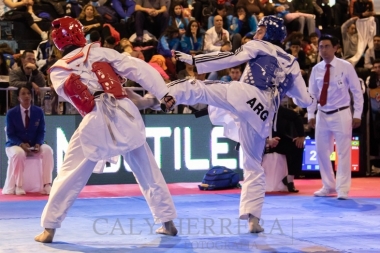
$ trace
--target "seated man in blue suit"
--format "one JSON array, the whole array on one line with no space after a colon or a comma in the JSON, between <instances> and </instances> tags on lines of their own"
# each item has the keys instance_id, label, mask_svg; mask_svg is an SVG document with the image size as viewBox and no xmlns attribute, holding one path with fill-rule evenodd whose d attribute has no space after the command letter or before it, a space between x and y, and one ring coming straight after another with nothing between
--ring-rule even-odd
<instances>
[{"instance_id":1,"label":"seated man in blue suit","mask_svg":"<svg viewBox=\"0 0 380 253\"><path fill-rule=\"evenodd\" d=\"M44 186L41 194L50 194L52 178L53 162L53 151L50 146L44 144L45 130L45 123L43 111L38 107L31 104L31 90L25 86L19 88L17 91L17 97L20 103L20 105L9 110L6 115L6 132L7 136L6 151L9 161L6 181L2 193L5 194L12 194L21 195L25 194L23 187L23 175L24 169L24 162L27 156L31 155L40 157L42 160L42 167L43 169L42 178Z\"/></svg>"}]
</instances>

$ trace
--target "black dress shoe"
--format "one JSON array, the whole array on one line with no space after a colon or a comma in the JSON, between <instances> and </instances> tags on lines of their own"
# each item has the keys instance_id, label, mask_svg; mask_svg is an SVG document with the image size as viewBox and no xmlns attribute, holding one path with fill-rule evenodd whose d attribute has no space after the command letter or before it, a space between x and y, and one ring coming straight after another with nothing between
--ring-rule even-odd
<instances>
[{"instance_id":1,"label":"black dress shoe","mask_svg":"<svg viewBox=\"0 0 380 253\"><path fill-rule=\"evenodd\" d=\"M289 192L297 193L300 191L296 189L293 182L289 182L287 181L287 177L285 176L282 180L283 184L286 186L287 186Z\"/></svg>"},{"instance_id":2,"label":"black dress shoe","mask_svg":"<svg viewBox=\"0 0 380 253\"><path fill-rule=\"evenodd\" d=\"M288 185L287 176L285 176L282 180L283 183L286 187Z\"/></svg>"},{"instance_id":3,"label":"black dress shoe","mask_svg":"<svg viewBox=\"0 0 380 253\"><path fill-rule=\"evenodd\" d=\"M298 193L299 191L300 190L296 189L293 182L291 182L287 184L287 187L289 192Z\"/></svg>"}]
</instances>

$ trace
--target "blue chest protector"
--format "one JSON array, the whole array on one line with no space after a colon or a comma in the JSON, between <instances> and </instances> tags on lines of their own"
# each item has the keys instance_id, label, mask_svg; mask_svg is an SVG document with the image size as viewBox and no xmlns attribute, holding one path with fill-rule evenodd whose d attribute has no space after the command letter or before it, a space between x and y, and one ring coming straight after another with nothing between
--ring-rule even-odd
<instances>
[{"instance_id":1,"label":"blue chest protector","mask_svg":"<svg viewBox=\"0 0 380 253\"><path fill-rule=\"evenodd\" d=\"M293 81L293 77L290 73L286 75L282 68L279 66L279 62L275 57L267 55L260 55L255 58L250 60L247 65L245 71L245 75L240 79L246 83L255 86L261 90L266 90L269 88L277 87L281 98L283 98L288 90L294 85Z\"/></svg>"}]
</instances>

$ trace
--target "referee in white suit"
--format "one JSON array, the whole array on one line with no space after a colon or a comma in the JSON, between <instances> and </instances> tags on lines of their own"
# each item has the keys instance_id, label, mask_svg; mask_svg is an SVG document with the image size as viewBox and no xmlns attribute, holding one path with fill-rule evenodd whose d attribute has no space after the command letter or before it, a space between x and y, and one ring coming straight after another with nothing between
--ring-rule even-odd
<instances>
[{"instance_id":1,"label":"referee in white suit","mask_svg":"<svg viewBox=\"0 0 380 253\"><path fill-rule=\"evenodd\" d=\"M316 191L313 195L321 197L337 193L337 199L347 199L351 183L351 150L352 128L356 128L360 126L363 107L363 98L359 79L354 68L349 62L335 57L338 41L335 37L328 35L322 35L318 41L319 51L323 61L314 66L311 73L309 83L309 93L315 98L312 105L307 108L308 114L309 126L315 129L315 134L317 155L323 186L320 190ZM339 161L335 180L332 165L330 160L330 156L333 151L333 147L334 139L335 139L337 150L337 154ZM350 106L351 99L349 91L351 91L354 102L354 109L351 113ZM315 118L315 113L318 108L318 111Z\"/></svg>"}]
</instances>

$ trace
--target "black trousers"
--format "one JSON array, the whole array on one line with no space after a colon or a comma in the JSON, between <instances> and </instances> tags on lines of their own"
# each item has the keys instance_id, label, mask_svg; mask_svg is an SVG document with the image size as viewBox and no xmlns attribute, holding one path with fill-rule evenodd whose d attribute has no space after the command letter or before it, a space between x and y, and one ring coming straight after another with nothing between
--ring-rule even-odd
<instances>
[{"instance_id":1,"label":"black trousers","mask_svg":"<svg viewBox=\"0 0 380 253\"><path fill-rule=\"evenodd\" d=\"M136 11L135 14L135 24L136 36L138 37L142 37L143 35L143 30L145 29L147 30L158 38L163 34L168 26L169 20L169 15L167 11L163 13L158 14L156 17L152 17L147 14L147 13L140 11Z\"/></svg>"},{"instance_id":2,"label":"black trousers","mask_svg":"<svg viewBox=\"0 0 380 253\"><path fill-rule=\"evenodd\" d=\"M26 23L29 27L33 25L35 23L31 15L27 10L23 11L19 10L11 10L5 13L4 14L4 20L11 21L18 21Z\"/></svg>"},{"instance_id":3,"label":"black trousers","mask_svg":"<svg viewBox=\"0 0 380 253\"><path fill-rule=\"evenodd\" d=\"M285 155L286 157L288 169L288 175L298 176L302 169L303 155L304 148L298 148L292 140L291 138L284 136L279 136L281 139L276 147L271 149L271 151L281 154Z\"/></svg>"},{"instance_id":4,"label":"black trousers","mask_svg":"<svg viewBox=\"0 0 380 253\"><path fill-rule=\"evenodd\" d=\"M349 8L348 3L346 4L336 3L334 7L333 8L334 18L334 22L336 26L340 26L346 21L349 19L348 8Z\"/></svg>"}]
</instances>

